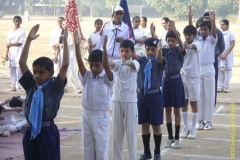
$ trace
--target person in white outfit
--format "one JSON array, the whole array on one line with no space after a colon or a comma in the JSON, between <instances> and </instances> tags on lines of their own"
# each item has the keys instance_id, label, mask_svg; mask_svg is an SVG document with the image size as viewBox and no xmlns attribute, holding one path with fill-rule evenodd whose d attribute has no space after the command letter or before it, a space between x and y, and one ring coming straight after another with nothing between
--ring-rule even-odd
<instances>
[{"instance_id":1,"label":"person in white outfit","mask_svg":"<svg viewBox=\"0 0 240 160\"><path fill-rule=\"evenodd\" d=\"M215 96L215 71L213 63L214 63L215 59L214 54L215 56L215 46L217 42L216 28L215 21L215 12L214 10L210 16L210 21L205 21L200 24L200 31L201 37L198 37L198 41L199 40L201 45L200 58L201 67L200 76L200 98L201 98L198 102L198 125L197 129L202 130L211 130L212 128L212 123L214 114Z\"/></svg>"},{"instance_id":2,"label":"person in white outfit","mask_svg":"<svg viewBox=\"0 0 240 160\"><path fill-rule=\"evenodd\" d=\"M146 36L147 36L147 38L151 37L151 32L149 27L147 27L147 17L143 16L141 18L140 24L140 28L144 31Z\"/></svg>"},{"instance_id":3,"label":"person in white outfit","mask_svg":"<svg viewBox=\"0 0 240 160\"><path fill-rule=\"evenodd\" d=\"M144 42L147 37L146 32L139 27L140 23L140 18L139 16L135 16L134 18L133 16L132 22L133 26L133 30L135 38L136 45L135 43L134 50L135 52L138 56L142 56L146 55L145 52L145 47Z\"/></svg>"},{"instance_id":4,"label":"person in white outfit","mask_svg":"<svg viewBox=\"0 0 240 160\"><path fill-rule=\"evenodd\" d=\"M94 23L95 31L90 33L88 38L89 52L89 53L93 50L94 50L96 46L99 39L99 34L103 24L103 21L100 19L96 19Z\"/></svg>"},{"instance_id":5,"label":"person in white outfit","mask_svg":"<svg viewBox=\"0 0 240 160\"><path fill-rule=\"evenodd\" d=\"M115 84L113 90L113 94L112 98L113 104L113 151L112 160L124 160L123 149L123 140L126 132L127 143L128 145L129 160L136 160L137 142L137 132L138 120L137 97L137 92L136 94L137 87L137 76L140 66L138 61L132 59L132 55L134 54L134 43L129 40L123 40L120 45L120 51L121 59L113 61L109 61L109 63L114 72L116 77L115 80ZM140 22L140 17L139 20Z\"/></svg>"},{"instance_id":6,"label":"person in white outfit","mask_svg":"<svg viewBox=\"0 0 240 160\"><path fill-rule=\"evenodd\" d=\"M91 70L87 70L84 65L79 48L76 48L76 54L79 71L78 76L81 81L83 86L82 97L82 105L84 109L82 116L82 127L83 131L82 135L83 143L84 160L108 160L109 139L110 135L110 122L108 109L110 104L112 89L114 82L113 72L111 70L108 61L107 48L106 50L107 40L107 36L105 36L103 43L103 51L99 50L94 50L90 53L88 58L90 69ZM80 43L80 39L76 31L74 34L75 46L78 46Z\"/></svg>"},{"instance_id":7,"label":"person in white outfit","mask_svg":"<svg viewBox=\"0 0 240 160\"><path fill-rule=\"evenodd\" d=\"M230 79L232 76L232 67L234 66L233 53L233 49L235 45L235 37L233 33L229 29L229 21L225 19L223 19L220 23L221 28L224 38L225 45L225 49L218 58L219 58L219 65L218 84L218 92L223 92L228 93L229 91L230 83Z\"/></svg>"},{"instance_id":8,"label":"person in white outfit","mask_svg":"<svg viewBox=\"0 0 240 160\"><path fill-rule=\"evenodd\" d=\"M24 115L23 106L25 102L24 99L19 96L15 96L17 97L13 97L10 99L6 99L4 102L0 103L0 106L1 104L3 110L2 112L3 120L0 121L0 135L5 136L10 136L12 132L13 133L19 131L23 126L27 124L27 121Z\"/></svg>"},{"instance_id":9,"label":"person in white outfit","mask_svg":"<svg viewBox=\"0 0 240 160\"><path fill-rule=\"evenodd\" d=\"M184 32L185 41L184 46L186 53L184 60L183 66L181 70L181 77L183 82L185 95L186 102L186 106L182 108L182 117L184 125L184 128L180 136L182 138L188 138L192 139L196 138L196 132L197 114L198 110L197 101L200 100L200 57L201 45L199 41L195 39L197 35L197 30L193 25L189 25L184 28L183 34ZM192 113L192 125L190 129L188 126L188 106L190 100L190 104Z\"/></svg>"},{"instance_id":10,"label":"person in white outfit","mask_svg":"<svg viewBox=\"0 0 240 160\"><path fill-rule=\"evenodd\" d=\"M53 52L54 60L53 58L54 64L54 68L56 77L59 72L59 69L62 63L63 47L63 43L62 39L65 20L63 17L58 17L57 22L58 20L58 27L53 30L50 40L50 46L52 47L54 54ZM77 81L76 69L75 62L75 46L74 48L72 37L70 33L68 37L69 56L69 64L68 71L67 75L70 81L72 86L74 89L75 93L80 92L80 86L78 82ZM67 91L66 87L65 89L65 93Z\"/></svg>"},{"instance_id":11,"label":"person in white outfit","mask_svg":"<svg viewBox=\"0 0 240 160\"><path fill-rule=\"evenodd\" d=\"M158 38L161 42L162 44L162 48L166 48L167 46L166 37L167 31L168 33L167 23L171 20L167 17L163 17L165 18L162 18L161 22L163 29L164 30L160 30L158 34L157 33Z\"/></svg>"},{"instance_id":12,"label":"person in white outfit","mask_svg":"<svg viewBox=\"0 0 240 160\"><path fill-rule=\"evenodd\" d=\"M12 91L22 91L22 87L19 83L18 81L21 77L22 75L21 71L19 67L19 60L22 52L24 40L25 40L25 32L20 26L22 22L22 20L20 16L14 16L13 20L14 26L14 28L10 29L8 33L6 47L6 53L4 57L5 60L9 62L9 66L11 79L11 83Z\"/></svg>"},{"instance_id":13,"label":"person in white outfit","mask_svg":"<svg viewBox=\"0 0 240 160\"><path fill-rule=\"evenodd\" d=\"M102 29L99 34L100 36L100 37L95 49L101 49L102 47L103 40L106 34L108 38L107 47L107 51L109 60L113 60L120 59L119 48L120 44L124 39L128 39L134 41L133 38L133 36L128 26L122 20L124 12L124 9L120 6L116 6L114 10L112 21L105 23Z\"/></svg>"}]
</instances>

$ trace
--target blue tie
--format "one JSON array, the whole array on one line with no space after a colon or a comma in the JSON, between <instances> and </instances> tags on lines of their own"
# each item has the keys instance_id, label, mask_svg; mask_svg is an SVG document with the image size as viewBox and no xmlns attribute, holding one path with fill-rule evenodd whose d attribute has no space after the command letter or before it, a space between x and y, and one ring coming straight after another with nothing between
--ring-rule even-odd
<instances>
[{"instance_id":1,"label":"blue tie","mask_svg":"<svg viewBox=\"0 0 240 160\"><path fill-rule=\"evenodd\" d=\"M148 60L147 64L145 65L144 72L145 77L144 82L144 95L145 95L147 91L151 88L151 75L152 71L151 73L152 66L152 62L156 61L156 57L155 57L151 59L149 59L146 57Z\"/></svg>"},{"instance_id":2,"label":"blue tie","mask_svg":"<svg viewBox=\"0 0 240 160\"><path fill-rule=\"evenodd\" d=\"M33 139L40 133L41 129L42 117L43 111L44 97L42 89L48 87L50 80L40 85L36 84L38 88L35 92L32 98L31 107L30 111L29 120L31 124L31 139Z\"/></svg>"}]
</instances>

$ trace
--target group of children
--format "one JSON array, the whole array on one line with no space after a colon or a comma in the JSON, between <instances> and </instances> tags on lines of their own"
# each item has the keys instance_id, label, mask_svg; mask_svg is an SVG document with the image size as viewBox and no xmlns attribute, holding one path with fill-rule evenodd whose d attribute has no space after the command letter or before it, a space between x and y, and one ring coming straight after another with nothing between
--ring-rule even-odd
<instances>
[{"instance_id":1,"label":"group of children","mask_svg":"<svg viewBox=\"0 0 240 160\"><path fill-rule=\"evenodd\" d=\"M210 130L212 126L214 106L215 76L215 71L213 65L215 58L215 46L217 42L215 19L215 11L208 15L209 20L205 21L200 24L200 35L197 34L197 29L190 24L185 27L183 31L185 42L183 43L173 21L168 24L168 19L163 19L167 29L165 35L161 40L155 37L155 26L151 23L150 30L153 37L147 38L148 35L137 30L140 22L140 17L134 17L133 22L134 28L141 36L136 36L136 45L130 40L121 40L119 50L119 55L120 59L109 61L107 50L108 36L102 37L102 50L95 49L96 42L90 42L90 52L88 57L89 71L84 64L79 47L81 40L77 32L74 32L75 53L79 70L78 76L83 85L82 98L82 105L84 109L82 116L82 132L84 160L90 160L97 159L108 160L108 155L110 131L110 116L108 110L112 99L113 115L113 160L123 159L123 140L126 132L129 155L129 159L137 159L136 155L137 147L137 127L140 123L142 134L142 140L144 148L144 153L140 156L139 160L151 159L150 139L151 135L150 126L152 127L155 146L154 151L154 160L161 160L161 154L160 149L162 137L162 133L160 125L163 124L163 114L165 109L168 139L164 147L169 148L181 148L179 137L192 139L196 138L196 123L198 122L198 129ZM32 65L33 69L33 74L28 68L26 63L28 58L30 45L32 41L38 38L38 31L40 26L38 23L30 30L19 61L20 70L23 75L19 81L23 87L27 94L24 110L25 116L27 120L27 128L24 134L23 141L23 147L25 159L36 159L40 157L47 160L53 159L60 160L60 144L59 133L53 120L56 116L60 105L60 101L64 93L64 88L67 82L66 77L69 64L68 37L68 32L66 26L63 31L63 54L61 66L57 77L52 77L54 73L53 69L54 63L50 58L45 57L41 57L35 60ZM98 33L101 27L102 20L95 20L96 31L89 37L89 41L96 38L94 34ZM192 126L188 128L188 106L189 100L192 111ZM172 120L172 112L174 113L175 123L175 134L173 137ZM184 128L180 136L181 113L183 118ZM134 50L140 46L145 47L136 51ZM228 22L223 21L224 24Z\"/></svg>"}]
</instances>

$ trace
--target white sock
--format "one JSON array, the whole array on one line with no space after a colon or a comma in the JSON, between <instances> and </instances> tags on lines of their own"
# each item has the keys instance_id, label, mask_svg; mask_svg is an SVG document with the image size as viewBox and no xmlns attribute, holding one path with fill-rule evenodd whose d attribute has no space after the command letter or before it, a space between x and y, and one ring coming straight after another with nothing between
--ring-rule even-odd
<instances>
[{"instance_id":1,"label":"white sock","mask_svg":"<svg viewBox=\"0 0 240 160\"><path fill-rule=\"evenodd\" d=\"M196 130L197 117L197 113L192 113L192 130Z\"/></svg>"},{"instance_id":2,"label":"white sock","mask_svg":"<svg viewBox=\"0 0 240 160\"><path fill-rule=\"evenodd\" d=\"M188 111L184 112L182 112L182 117L184 125L184 128L188 129Z\"/></svg>"}]
</instances>

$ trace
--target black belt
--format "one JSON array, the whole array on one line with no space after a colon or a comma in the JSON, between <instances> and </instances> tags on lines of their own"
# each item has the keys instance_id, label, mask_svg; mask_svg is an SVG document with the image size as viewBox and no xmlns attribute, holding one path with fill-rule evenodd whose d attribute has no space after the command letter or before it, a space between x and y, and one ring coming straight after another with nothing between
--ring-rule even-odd
<instances>
[{"instance_id":1,"label":"black belt","mask_svg":"<svg viewBox=\"0 0 240 160\"><path fill-rule=\"evenodd\" d=\"M170 76L170 75L163 74L163 78L168 79L175 79L181 77L181 75L179 74Z\"/></svg>"},{"instance_id":2,"label":"black belt","mask_svg":"<svg viewBox=\"0 0 240 160\"><path fill-rule=\"evenodd\" d=\"M49 127L51 125L51 121L46 121L41 123L41 127ZM28 120L27 122L27 126L30 127L32 126L30 122Z\"/></svg>"},{"instance_id":3,"label":"black belt","mask_svg":"<svg viewBox=\"0 0 240 160\"><path fill-rule=\"evenodd\" d=\"M158 88L156 89L154 89L146 91L145 95L146 94L151 94L159 92L161 90ZM144 94L144 91L138 88L137 91L139 93Z\"/></svg>"}]
</instances>

